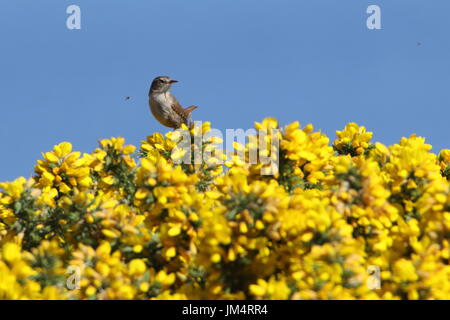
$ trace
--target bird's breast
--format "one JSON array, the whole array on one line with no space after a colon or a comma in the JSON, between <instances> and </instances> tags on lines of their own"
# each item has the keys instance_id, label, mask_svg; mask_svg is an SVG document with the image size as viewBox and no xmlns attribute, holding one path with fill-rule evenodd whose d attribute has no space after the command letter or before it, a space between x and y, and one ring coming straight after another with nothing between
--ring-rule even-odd
<instances>
[{"instance_id":1,"label":"bird's breast","mask_svg":"<svg viewBox=\"0 0 450 320\"><path fill-rule=\"evenodd\" d=\"M171 106L170 99L169 99L162 94L157 94L159 95L154 95L150 96L150 105L152 109L152 111L165 114L169 112Z\"/></svg>"},{"instance_id":2,"label":"bird's breast","mask_svg":"<svg viewBox=\"0 0 450 320\"><path fill-rule=\"evenodd\" d=\"M158 94L150 95L149 102L151 111L153 115L158 121L164 125L169 126L173 111L171 105L172 107L171 97L167 94L160 93L162 94Z\"/></svg>"}]
</instances>

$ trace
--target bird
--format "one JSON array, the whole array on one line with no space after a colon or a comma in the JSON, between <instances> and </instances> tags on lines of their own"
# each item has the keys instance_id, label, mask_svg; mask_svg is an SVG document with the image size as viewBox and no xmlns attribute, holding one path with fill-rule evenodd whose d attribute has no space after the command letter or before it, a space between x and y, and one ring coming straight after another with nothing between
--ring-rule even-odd
<instances>
[{"instance_id":1,"label":"bird","mask_svg":"<svg viewBox=\"0 0 450 320\"><path fill-rule=\"evenodd\" d=\"M197 106L190 106L184 109L169 90L173 84L179 82L167 76L157 76L152 82L149 91L149 104L151 112L156 119L158 121L163 125L170 128L177 129L181 127L183 123L190 128L192 128L193 124L191 112L197 108Z\"/></svg>"}]
</instances>

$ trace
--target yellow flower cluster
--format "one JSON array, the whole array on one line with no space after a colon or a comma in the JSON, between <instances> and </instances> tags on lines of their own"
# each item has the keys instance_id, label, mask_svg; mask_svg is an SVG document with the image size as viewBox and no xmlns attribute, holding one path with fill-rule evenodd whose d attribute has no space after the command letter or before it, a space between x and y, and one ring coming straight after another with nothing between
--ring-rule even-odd
<instances>
[{"instance_id":1,"label":"yellow flower cluster","mask_svg":"<svg viewBox=\"0 0 450 320\"><path fill-rule=\"evenodd\" d=\"M138 151L121 137L99 141L99 147L89 154L73 153L71 143L63 142L38 160L33 178L0 183L0 299L450 299L450 150L443 150L435 156L423 138L412 135L391 146L371 142L372 133L354 123L347 124L331 146L329 138L309 125L301 127L298 121L281 128L276 119L268 118L254 125L258 135L249 138L245 146L235 143L233 148L244 157L232 156L222 166L225 154L219 147L221 139L207 135L211 130L209 122L188 130L188 150L179 147L180 132L156 133L144 140ZM255 150L271 162L247 162Z\"/></svg>"}]
</instances>

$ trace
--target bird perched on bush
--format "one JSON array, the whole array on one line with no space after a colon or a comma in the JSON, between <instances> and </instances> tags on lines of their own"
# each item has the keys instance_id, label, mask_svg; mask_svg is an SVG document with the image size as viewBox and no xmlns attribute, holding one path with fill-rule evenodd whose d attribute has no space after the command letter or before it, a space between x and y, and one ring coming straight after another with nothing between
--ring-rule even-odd
<instances>
[{"instance_id":1,"label":"bird perched on bush","mask_svg":"<svg viewBox=\"0 0 450 320\"><path fill-rule=\"evenodd\" d=\"M175 129L180 128L183 123L189 127L193 126L191 112L197 108L197 106L191 106L184 109L169 90L174 83L179 82L166 76L160 76L153 79L149 92L149 101L150 109L154 117L163 125Z\"/></svg>"}]
</instances>

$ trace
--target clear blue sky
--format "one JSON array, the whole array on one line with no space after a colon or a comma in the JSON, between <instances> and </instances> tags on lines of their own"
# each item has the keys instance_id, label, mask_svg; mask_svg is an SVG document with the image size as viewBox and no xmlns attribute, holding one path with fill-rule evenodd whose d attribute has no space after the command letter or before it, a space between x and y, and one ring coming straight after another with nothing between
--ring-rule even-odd
<instances>
[{"instance_id":1,"label":"clear blue sky","mask_svg":"<svg viewBox=\"0 0 450 320\"><path fill-rule=\"evenodd\" d=\"M30 176L41 152L51 150L54 145L62 141L72 141L75 150L90 152L97 146L97 139L123 135L129 143L135 144L154 132L168 132L151 117L147 104L148 86L155 76L168 75L180 81L172 90L183 105L197 104L201 107L194 112L194 120L211 121L214 128L251 128L254 122L269 116L277 117L283 125L296 120L305 125L310 122L334 139L336 130L342 129L347 122L356 122L374 132L374 140L389 144L397 143L401 137L415 133L426 137L436 153L443 148L449 148L450 90L450 1L446 0L301 0L247 0L243 1L207 0L136 1L88 0L9 0L0 2L0 75L1 105L0 128L0 181L11 180L19 176ZM82 12L82 30L67 30L66 25L66 7L71 4L80 5ZM366 25L366 9L371 3L382 7L382 30L367 30Z\"/></svg>"}]
</instances>

